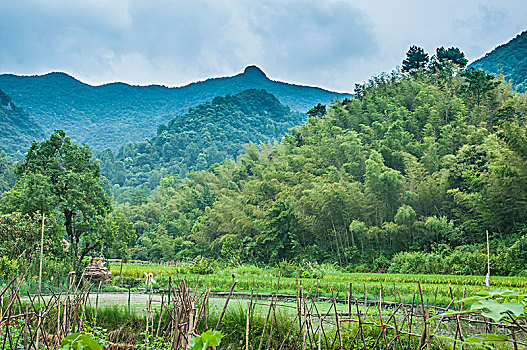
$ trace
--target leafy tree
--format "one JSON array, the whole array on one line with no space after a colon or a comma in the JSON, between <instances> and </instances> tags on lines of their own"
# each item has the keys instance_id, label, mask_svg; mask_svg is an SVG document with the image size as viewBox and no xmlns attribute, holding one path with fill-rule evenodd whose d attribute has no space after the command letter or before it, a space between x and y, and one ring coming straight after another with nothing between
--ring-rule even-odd
<instances>
[{"instance_id":1,"label":"leafy tree","mask_svg":"<svg viewBox=\"0 0 527 350\"><path fill-rule=\"evenodd\" d=\"M402 63L402 72L408 72L412 74L423 68L425 68L429 61L429 55L425 52L423 48L414 45L410 47L406 54L406 59Z\"/></svg>"},{"instance_id":2,"label":"leafy tree","mask_svg":"<svg viewBox=\"0 0 527 350\"><path fill-rule=\"evenodd\" d=\"M310 109L307 113L309 117L324 117L327 113L326 106L319 103L319 104Z\"/></svg>"},{"instance_id":3,"label":"leafy tree","mask_svg":"<svg viewBox=\"0 0 527 350\"><path fill-rule=\"evenodd\" d=\"M445 68L446 64L450 62L457 67L463 68L467 65L468 61L465 56L465 55L459 48L455 47L451 47L446 50L443 46L436 49L436 53L432 60L436 62L441 68Z\"/></svg>"},{"instance_id":4,"label":"leafy tree","mask_svg":"<svg viewBox=\"0 0 527 350\"><path fill-rule=\"evenodd\" d=\"M42 225L41 216L38 214L31 215L15 212L13 213L0 215L0 259L4 259L10 262L13 268L10 272L11 275L17 272L21 274L36 272L37 264L32 264L38 262L40 238ZM60 243L60 237L54 229L56 223L52 216L45 223L45 230L49 233L45 236L44 247L44 258L46 262L46 268L43 273L54 273L50 270L51 265L57 265L56 263L64 258L63 246ZM7 271L3 271L0 275L5 276Z\"/></svg>"},{"instance_id":5,"label":"leafy tree","mask_svg":"<svg viewBox=\"0 0 527 350\"><path fill-rule=\"evenodd\" d=\"M470 67L470 68L462 72L461 75L465 80L465 84L461 87L460 91L465 95L472 99L475 104L479 106L486 94L496 88L499 84L499 82L494 80L495 78L493 74L488 74L483 70Z\"/></svg>"},{"instance_id":6,"label":"leafy tree","mask_svg":"<svg viewBox=\"0 0 527 350\"><path fill-rule=\"evenodd\" d=\"M17 165L16 170L17 181L13 189L7 193L8 208L12 211L21 211L25 213L34 213L38 211L48 214L59 214L63 224L66 236L70 244L70 256L73 267L78 269L83 258L120 232L102 229L112 208L110 200L102 187L99 166L92 158L89 147L85 145L80 147L72 143L62 130L56 130L49 139L41 142L33 142L25 158Z\"/></svg>"}]
</instances>

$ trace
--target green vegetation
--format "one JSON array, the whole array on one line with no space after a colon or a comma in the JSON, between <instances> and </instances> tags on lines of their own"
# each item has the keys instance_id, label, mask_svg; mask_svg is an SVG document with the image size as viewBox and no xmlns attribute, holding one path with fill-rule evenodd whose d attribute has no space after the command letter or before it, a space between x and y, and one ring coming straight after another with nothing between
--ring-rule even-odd
<instances>
[{"instance_id":1,"label":"green vegetation","mask_svg":"<svg viewBox=\"0 0 527 350\"><path fill-rule=\"evenodd\" d=\"M57 220L61 223L50 230L46 236L64 235L68 242L71 266L77 270L82 270L81 261L96 249L104 248L114 254L122 254L121 250L126 247L129 231L126 219L117 213L111 213L112 206L108 196L102 187L99 164L93 160L88 146L79 147L71 142L64 132L59 130L54 133L49 140L33 143L24 159L16 165L17 180L13 189L4 195L5 211L12 213L33 214L40 213L43 221L45 215L53 221ZM16 237L18 231L24 231L15 225L7 225L6 231L11 236ZM34 229L31 229L32 235L26 241L30 242L35 239ZM50 247L60 251L60 244L54 244ZM19 249L32 249L26 243ZM28 225L34 226L34 222L27 218ZM1 245L11 244L9 240Z\"/></svg>"},{"instance_id":2,"label":"green vegetation","mask_svg":"<svg viewBox=\"0 0 527 350\"><path fill-rule=\"evenodd\" d=\"M11 189L15 182L14 164L11 158L6 155L7 154L0 149L0 194Z\"/></svg>"},{"instance_id":3,"label":"green vegetation","mask_svg":"<svg viewBox=\"0 0 527 350\"><path fill-rule=\"evenodd\" d=\"M297 111L305 112L318 103L327 104L333 99L342 99L351 95L327 91L322 89L279 82L268 79L260 69L251 65L242 73L232 77L217 78L191 84L182 87L170 88L163 86L132 86L121 83L115 83L99 86L87 85L64 73L51 73L40 76L19 76L8 74L0 75L0 89L12 96L17 104L24 107L40 124L48 136L56 129L65 130L75 143L86 143L96 150L101 150L109 147L115 150L128 142L139 142L156 134L157 127L168 122L178 115L185 113L191 108L211 100L215 97L236 94L249 89L264 89L275 96L284 104ZM15 150L21 152L29 144Z\"/></svg>"},{"instance_id":4,"label":"green vegetation","mask_svg":"<svg viewBox=\"0 0 527 350\"><path fill-rule=\"evenodd\" d=\"M381 293L386 300L394 300L394 290L405 302L411 302L414 293L418 292L418 282L421 282L422 289L432 304L445 306L451 300L450 287L453 294L461 299L465 290L467 296L473 295L485 287L485 278L481 276L451 275L440 274L356 273L345 272L335 267L329 268L323 265L312 267L311 271L316 270L316 275L309 275L303 274L305 264L295 264L295 269L290 266L266 267L259 267L252 265L245 265L236 267L219 264L214 264L215 268L207 273L194 272L189 268L192 264L181 263L175 266L128 264L124 263L122 273L123 281L134 286L141 286L144 281L144 272L153 273L157 282L155 287L167 289L170 276L174 282L178 277L187 279L189 285L210 285L213 291L222 292L228 291L233 282L233 274L238 281L236 288L236 292L250 292L252 288L259 288L260 293L275 293L280 272L280 293L296 295L297 277L302 281L305 293L315 293L315 287L319 285L315 295L330 297L332 288L341 298L344 293L348 293L351 283L356 297L364 298L364 291L366 291L366 297L372 299ZM515 277L491 276L491 283L494 288L505 288L512 289L522 292L527 292L527 277ZM115 285L119 283L120 264L111 264L110 268L113 275Z\"/></svg>"},{"instance_id":5,"label":"green vegetation","mask_svg":"<svg viewBox=\"0 0 527 350\"><path fill-rule=\"evenodd\" d=\"M503 75L506 81L511 81L513 85L519 91L525 91L527 88L527 31L523 31L507 43L499 46L481 58L470 64L470 67L477 69L482 69L490 73L499 74Z\"/></svg>"},{"instance_id":6,"label":"green vegetation","mask_svg":"<svg viewBox=\"0 0 527 350\"><path fill-rule=\"evenodd\" d=\"M278 146L249 148L237 163L227 161L199 173L191 174L180 183L167 178L161 181L161 186L148 198L122 207L132 221L138 240L131 253L136 259L164 261L201 255L210 258L275 265L285 260L335 263L352 271L386 271L396 261L393 272L426 273L482 274L485 268L485 231L489 229L494 259L492 269L502 274L523 273L526 260L518 247L524 245L525 209L527 188L525 138L526 98L484 72L471 69L463 73L464 55L454 48L439 48L428 64L415 69L409 74L394 73L377 77L357 88L357 97L332 104L326 115L309 118L308 123L291 131Z\"/></svg>"},{"instance_id":7,"label":"green vegetation","mask_svg":"<svg viewBox=\"0 0 527 350\"><path fill-rule=\"evenodd\" d=\"M40 140L44 138L44 132L36 121L23 109L14 104L10 96L0 90L0 149L7 153L11 158L19 159L23 157L23 153L31 144L32 140ZM0 177L2 173L2 165L0 165ZM2 189L2 184L0 179L0 192ZM0 159L5 157L0 154Z\"/></svg>"},{"instance_id":8,"label":"green vegetation","mask_svg":"<svg viewBox=\"0 0 527 350\"><path fill-rule=\"evenodd\" d=\"M161 178L168 175L178 175L183 178L187 173L206 169L215 164L229 158L234 159L243 152L243 146L252 143L270 143L280 138L291 128L305 121L305 116L297 112L293 112L287 107L281 104L277 98L263 90L247 90L235 95L215 98L210 102L191 109L185 114L172 119L168 124L159 126L156 136L140 143L129 143L122 147L116 155L109 149L99 152L98 156L101 160L101 171L113 186L111 191L119 202L125 199L141 203L143 191L148 192L158 186ZM177 178L165 178L165 182L177 182Z\"/></svg>"}]
</instances>

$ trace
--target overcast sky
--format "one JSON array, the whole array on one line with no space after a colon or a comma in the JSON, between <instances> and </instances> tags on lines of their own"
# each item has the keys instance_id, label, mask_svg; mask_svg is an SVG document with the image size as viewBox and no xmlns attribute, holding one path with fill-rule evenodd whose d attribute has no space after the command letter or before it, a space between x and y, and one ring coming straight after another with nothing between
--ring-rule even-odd
<instances>
[{"instance_id":1,"label":"overcast sky","mask_svg":"<svg viewBox=\"0 0 527 350\"><path fill-rule=\"evenodd\" d=\"M431 53L439 46L456 46L465 52L470 62L527 29L527 0L480 1L476 0L402 0L264 0L260 1L242 0L17 0L0 0L0 73L40 74L52 71L64 71L87 83L95 85L116 81L142 85L155 84L178 86L210 77L233 75L242 71L246 65L256 64L272 79L317 86L339 91L351 91L355 83L366 81L370 76L394 69L403 59L408 47L414 44L421 46Z\"/></svg>"}]
</instances>

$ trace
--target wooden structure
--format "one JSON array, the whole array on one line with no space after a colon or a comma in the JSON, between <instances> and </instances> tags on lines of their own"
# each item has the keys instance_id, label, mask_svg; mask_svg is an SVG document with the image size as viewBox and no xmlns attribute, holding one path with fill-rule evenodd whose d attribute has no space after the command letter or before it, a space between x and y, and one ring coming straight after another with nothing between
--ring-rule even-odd
<instances>
[{"instance_id":1,"label":"wooden structure","mask_svg":"<svg viewBox=\"0 0 527 350\"><path fill-rule=\"evenodd\" d=\"M84 277L93 281L102 281L102 283L107 283L111 282L112 274L108 268L104 266L104 257L101 255L99 259L97 259L93 256L91 260L87 266L84 272Z\"/></svg>"}]
</instances>

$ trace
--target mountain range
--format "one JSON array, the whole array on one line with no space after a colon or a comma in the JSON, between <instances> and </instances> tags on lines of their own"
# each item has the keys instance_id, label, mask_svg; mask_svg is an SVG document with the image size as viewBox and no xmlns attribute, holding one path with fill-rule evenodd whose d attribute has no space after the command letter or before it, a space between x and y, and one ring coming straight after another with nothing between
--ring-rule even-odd
<instances>
[{"instance_id":1,"label":"mountain range","mask_svg":"<svg viewBox=\"0 0 527 350\"><path fill-rule=\"evenodd\" d=\"M184 113L194 106L211 101L214 97L235 94L248 89L263 89L277 97L280 102L297 111L305 112L318 103L327 104L334 99L343 99L352 95L328 91L320 88L290 84L269 79L262 70L255 66L249 66L241 73L230 77L214 78L180 87L169 87L156 85L146 86L134 86L123 83L114 83L98 86L88 85L64 73L51 73L43 75L21 76L10 74L0 75L0 88L12 97L13 101L24 108L38 122L47 136L55 129L63 129L77 143L87 143L94 149L103 149L108 147L116 150L127 142L138 142L155 135L159 125L166 124L175 117Z\"/></svg>"}]
</instances>

